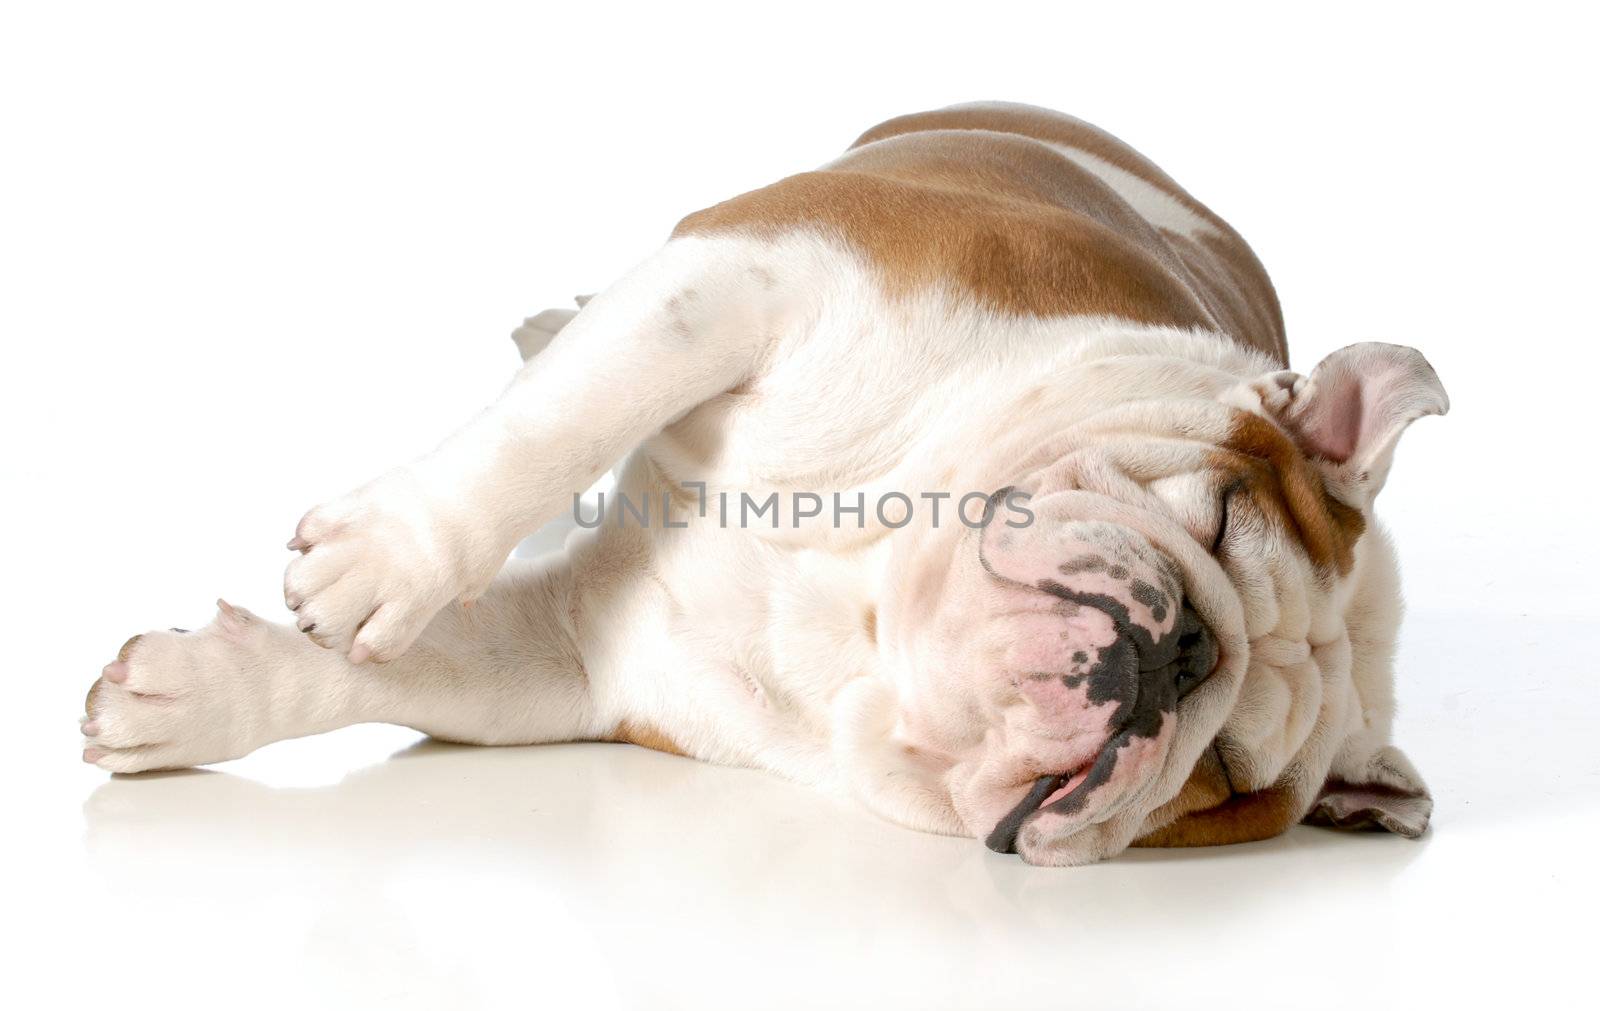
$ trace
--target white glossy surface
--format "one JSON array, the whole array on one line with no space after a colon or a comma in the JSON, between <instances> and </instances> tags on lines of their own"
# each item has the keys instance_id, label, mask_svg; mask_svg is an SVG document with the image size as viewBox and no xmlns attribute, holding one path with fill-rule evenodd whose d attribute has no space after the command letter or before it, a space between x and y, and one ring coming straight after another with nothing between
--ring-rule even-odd
<instances>
[{"instance_id":1,"label":"white glossy surface","mask_svg":"<svg viewBox=\"0 0 1600 1011\"><path fill-rule=\"evenodd\" d=\"M1419 1002L1442 991L1507 1001L1546 991L1585 963L1591 940L1579 912L1598 892L1592 855L1600 793L1591 734L1594 690L1584 646L1600 629L1594 624L1529 625L1498 649L1471 645L1479 630L1460 619L1418 617L1402 662L1425 675L1408 692L1407 743L1432 777L1440 812L1423 842L1302 828L1271 842L1213 850L1132 852L1108 864L1070 871L1035 870L966 841L913 834L763 773L717 768L624 746L473 749L417 740L408 731L370 727L277 746L217 770L109 780L58 760L27 770L32 785L55 784L26 823L28 869L17 883L30 914L25 940L71 971L71 992L174 1006L204 1006L224 992L250 1006L278 1006L317 993L319 1001L409 1008L498 1004L537 994L552 1007L981 1007L1048 1006L1273 1006L1289 992L1296 1006L1346 1006L1357 993L1382 1005ZM1522 667L1528 679L1513 685L1485 673Z\"/></svg>"},{"instance_id":2,"label":"white glossy surface","mask_svg":"<svg viewBox=\"0 0 1600 1011\"><path fill-rule=\"evenodd\" d=\"M1483 18L1386 9L1381 26L1307 7L1225 17L1206 4L1140 11L979 7L899 13L816 2L801 16L747 3L717 15L685 4L616 16L530 5L480 18L316 7L271 18L213 5L34 5L0 32L8 156L0 166L5 520L4 891L0 946L7 1005L19 1007L1166 1007L1568 1007L1592 1001L1596 829L1600 829L1600 597L1594 580L1595 284L1591 34L1532 10ZM1212 851L1136 852L1091 869L1034 870L968 841L915 835L771 777L607 745L477 751L421 742L403 729L366 727L279 746L214 771L117 780L79 764L75 722L89 681L131 633L207 621L216 594L280 617L281 545L304 508L428 447L501 386L516 358L505 336L521 317L597 287L655 245L682 212L830 157L860 130L893 113L986 96L1021 98L1082 113L1142 147L1247 235L1278 281L1299 367L1354 339L1394 339L1423 347L1449 387L1455 410L1408 433L1380 507L1399 541L1413 611L1402 642L1400 740L1436 791L1435 828L1421 843L1303 829L1264 843Z\"/></svg>"}]
</instances>

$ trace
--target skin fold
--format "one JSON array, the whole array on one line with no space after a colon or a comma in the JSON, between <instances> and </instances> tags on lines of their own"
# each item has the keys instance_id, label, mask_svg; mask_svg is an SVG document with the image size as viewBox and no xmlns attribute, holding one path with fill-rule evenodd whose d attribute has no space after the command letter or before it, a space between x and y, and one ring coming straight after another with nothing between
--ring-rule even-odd
<instances>
[{"instance_id":1,"label":"skin fold","mask_svg":"<svg viewBox=\"0 0 1600 1011\"><path fill-rule=\"evenodd\" d=\"M889 819L922 830L967 835L1036 864L1085 864L1137 844L1206 845L1268 837L1303 819L1420 835L1432 809L1424 783L1390 739L1399 597L1394 555L1372 510L1404 427L1449 405L1439 380L1417 351L1392 344L1354 343L1304 374L1292 372L1271 283L1237 233L1131 148L1079 120L1027 107L985 104L902 117L870 130L841 160L688 216L660 251L576 310L546 310L514 335L527 361L503 396L429 454L308 512L295 530L283 589L292 621L277 624L224 603L206 628L147 632L128 641L91 687L83 723L86 761L118 773L230 760L272 741L378 720L478 745L617 739L721 763L761 768L856 799ZM559 553L505 561L519 540L571 510L575 496L613 466L618 480L600 523L576 527ZM749 520L743 501L774 504Z\"/></svg>"}]
</instances>

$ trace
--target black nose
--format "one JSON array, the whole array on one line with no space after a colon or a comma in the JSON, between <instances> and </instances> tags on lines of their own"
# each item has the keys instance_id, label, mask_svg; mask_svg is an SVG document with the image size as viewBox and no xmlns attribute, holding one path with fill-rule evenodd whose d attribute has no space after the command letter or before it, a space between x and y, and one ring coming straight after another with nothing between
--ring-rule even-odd
<instances>
[{"instance_id":1,"label":"black nose","mask_svg":"<svg viewBox=\"0 0 1600 1011\"><path fill-rule=\"evenodd\" d=\"M1128 622L1126 609L1109 598L1095 598L1119 626L1116 642L1102 650L1097 666L1109 675L1102 686L1090 686L1091 699L1098 690L1106 692L1099 701L1117 701L1119 710L1113 719L1117 728L1082 781L1069 795L1053 802L1048 810L1063 813L1077 810L1091 790L1103 785L1110 777L1121 748L1132 737L1155 737L1168 715L1177 708L1177 700L1204 681L1215 668L1219 654L1212 632L1194 609L1184 602L1173 629L1156 641L1142 628ZM984 841L990 849L1004 853L1014 852L1023 822L1041 809L1042 803L1071 779L1072 772L1040 776L1023 799L999 821ZM1075 602L1089 604L1088 596L1079 594ZM1063 587L1056 594L1074 600Z\"/></svg>"},{"instance_id":2,"label":"black nose","mask_svg":"<svg viewBox=\"0 0 1600 1011\"><path fill-rule=\"evenodd\" d=\"M1170 657L1164 656L1157 658L1157 667L1144 669L1145 677L1167 678L1176 688L1179 698L1204 681L1216 666L1219 654L1213 635L1194 609L1185 602L1175 628L1163 641L1163 645L1170 641L1173 645ZM1163 655L1167 651L1158 649Z\"/></svg>"}]
</instances>

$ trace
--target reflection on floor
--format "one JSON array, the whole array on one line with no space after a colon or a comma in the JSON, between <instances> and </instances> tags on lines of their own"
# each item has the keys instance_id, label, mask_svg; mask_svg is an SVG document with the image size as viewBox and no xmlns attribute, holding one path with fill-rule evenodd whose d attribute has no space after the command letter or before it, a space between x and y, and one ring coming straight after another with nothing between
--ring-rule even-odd
<instances>
[{"instance_id":1,"label":"reflection on floor","mask_svg":"<svg viewBox=\"0 0 1600 1011\"><path fill-rule=\"evenodd\" d=\"M175 1006L212 1002L220 992L267 1005L314 992L333 1002L435 1007L523 1001L558 1007L781 1007L1220 1006L1290 994L1300 1006L1414 1002L1470 980L1479 989L1515 985L1492 968L1557 957L1581 939L1531 925L1502 929L1520 910L1595 892L1588 852L1597 816L1597 760L1574 699L1595 690L1581 658L1595 625L1550 623L1484 642L1471 618L1412 616L1401 738L1439 797L1435 828L1422 842L1301 828L1270 842L1206 851L1137 851L1090 869L1040 870L986 851L977 842L905 832L854 807L758 772L717 768L620 745L477 749L433 743L392 727L365 727L279 746L216 770L106 780L83 769L82 848L57 852L78 897L122 943L102 949L75 993L113 992L131 982Z\"/></svg>"}]
</instances>

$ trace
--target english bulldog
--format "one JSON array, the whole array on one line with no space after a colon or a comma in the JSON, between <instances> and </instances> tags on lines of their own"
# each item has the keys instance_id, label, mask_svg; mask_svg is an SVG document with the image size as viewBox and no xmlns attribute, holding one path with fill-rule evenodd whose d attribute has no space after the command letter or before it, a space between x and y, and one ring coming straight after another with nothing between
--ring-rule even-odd
<instances>
[{"instance_id":1,"label":"english bulldog","mask_svg":"<svg viewBox=\"0 0 1600 1011\"><path fill-rule=\"evenodd\" d=\"M1138 846L1194 846L1266 839L1301 821L1421 835L1433 806L1422 778L1392 741L1393 655L1401 608L1395 553L1372 511L1403 429L1449 404L1434 370L1413 348L1355 343L1301 374L1290 371L1279 305L1265 272L1240 235L1147 159L1106 132L1069 116L1021 105L983 103L903 116L869 129L836 161L686 216L660 250L579 309L544 311L514 334L527 362L500 398L430 453L306 513L292 537L283 593L294 624L275 623L223 602L207 627L135 635L92 684L82 724L85 761L118 774L222 762L276 741L370 721L400 724L449 741L489 745L611 740L774 773L844 795L912 829L968 836L1037 864L1080 865ZM577 508L564 550L507 561L520 538ZM616 466L604 512L584 516L576 496Z\"/></svg>"}]
</instances>

